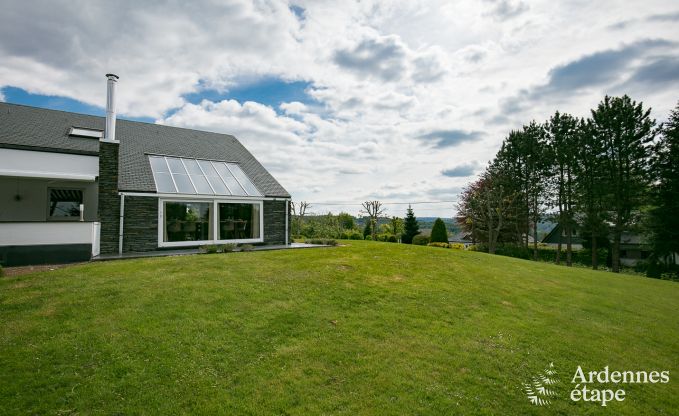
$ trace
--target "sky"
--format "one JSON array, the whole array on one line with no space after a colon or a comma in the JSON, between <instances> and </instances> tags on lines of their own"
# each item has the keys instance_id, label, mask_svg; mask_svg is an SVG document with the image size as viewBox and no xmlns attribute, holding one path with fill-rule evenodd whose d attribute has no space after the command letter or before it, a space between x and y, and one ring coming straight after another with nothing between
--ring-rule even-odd
<instances>
[{"instance_id":1,"label":"sky","mask_svg":"<svg viewBox=\"0 0 679 416\"><path fill-rule=\"evenodd\" d=\"M361 201L376 199L386 202L387 215L403 216L410 201L417 216L453 216L458 192L486 167L508 132L534 120L543 121L557 110L584 117L606 95L628 95L653 109L652 116L663 122L679 100L679 3L672 1L556 1L500 0L454 1L194 1L190 2L130 1L0 1L0 101L100 115L104 114L107 72L118 74L117 107L120 118L234 134L298 201L311 201L311 213L346 211L358 215Z\"/></svg>"}]
</instances>

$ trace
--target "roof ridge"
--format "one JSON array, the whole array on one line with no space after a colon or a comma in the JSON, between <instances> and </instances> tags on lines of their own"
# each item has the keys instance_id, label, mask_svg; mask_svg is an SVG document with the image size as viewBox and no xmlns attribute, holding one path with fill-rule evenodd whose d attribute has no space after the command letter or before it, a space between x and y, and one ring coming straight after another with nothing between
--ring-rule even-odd
<instances>
[{"instance_id":1,"label":"roof ridge","mask_svg":"<svg viewBox=\"0 0 679 416\"><path fill-rule=\"evenodd\" d=\"M128 123L136 123L154 126L197 132L228 136L237 140L238 140L233 134L216 132L216 131L194 129L185 127L174 126L155 122L148 122L136 120L131 120L120 117L117 117L117 121ZM15 103L7 102L0 102L0 105L5 105L45 111L69 114L88 117L105 120L105 115L100 116L96 115L81 113L70 111L48 108Z\"/></svg>"}]
</instances>

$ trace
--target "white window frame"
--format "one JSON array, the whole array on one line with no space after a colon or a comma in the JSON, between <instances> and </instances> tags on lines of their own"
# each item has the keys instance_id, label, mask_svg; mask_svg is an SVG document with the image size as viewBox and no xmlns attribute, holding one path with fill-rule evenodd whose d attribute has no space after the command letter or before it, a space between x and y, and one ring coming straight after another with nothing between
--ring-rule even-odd
<instances>
[{"instance_id":1,"label":"white window frame","mask_svg":"<svg viewBox=\"0 0 679 416\"><path fill-rule=\"evenodd\" d=\"M244 199L222 198L194 198L158 198L158 247L185 247L198 246L208 244L225 244L232 243L236 244L251 243L260 243L264 242L264 227L263 204L263 199ZM215 238L211 240L182 241L174 242L165 242L163 238L165 226L164 219L164 202L201 203L212 202L212 233ZM219 234L218 207L218 203L229 203L233 204L242 203L255 205L259 205L259 238L240 239L222 240L218 239Z\"/></svg>"},{"instance_id":2,"label":"white window frame","mask_svg":"<svg viewBox=\"0 0 679 416\"><path fill-rule=\"evenodd\" d=\"M47 186L46 209L45 213L46 217L46 220L52 222L77 222L82 221L84 205L86 194L86 189L81 187L61 187ZM70 216L66 217L52 216L50 215L51 195L51 190L66 190L81 191L83 200L80 206L80 212L78 216Z\"/></svg>"},{"instance_id":3,"label":"white window frame","mask_svg":"<svg viewBox=\"0 0 679 416\"><path fill-rule=\"evenodd\" d=\"M84 127L72 126L69 132L69 136L74 137L89 138L102 139L104 136L104 131L102 130Z\"/></svg>"}]
</instances>

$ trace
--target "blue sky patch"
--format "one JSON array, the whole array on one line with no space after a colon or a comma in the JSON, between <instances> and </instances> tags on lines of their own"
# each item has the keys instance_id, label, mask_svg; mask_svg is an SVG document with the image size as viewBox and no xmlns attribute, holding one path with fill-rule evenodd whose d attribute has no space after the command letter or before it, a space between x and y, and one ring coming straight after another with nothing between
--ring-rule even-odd
<instances>
[{"instance_id":1,"label":"blue sky patch","mask_svg":"<svg viewBox=\"0 0 679 416\"><path fill-rule=\"evenodd\" d=\"M242 103L249 101L257 102L272 107L277 111L280 104L284 102L298 101L306 104L310 104L316 101L306 93L306 89L310 87L311 83L303 81L297 81L289 82L276 78L265 78L254 82L250 82L231 87L227 91L207 90L203 90L193 93L184 95L183 98L196 105L205 99L215 102L221 101L227 99L232 99Z\"/></svg>"},{"instance_id":2,"label":"blue sky patch","mask_svg":"<svg viewBox=\"0 0 679 416\"><path fill-rule=\"evenodd\" d=\"M294 5L289 6L289 7L291 11L298 19L298 20L302 21L305 19L304 12L305 14L305 10L303 7L295 5Z\"/></svg>"},{"instance_id":3,"label":"blue sky patch","mask_svg":"<svg viewBox=\"0 0 679 416\"><path fill-rule=\"evenodd\" d=\"M49 109L99 116L105 116L105 108L88 104L71 98L59 96L50 96L30 93L20 88L12 87L4 87L1 91L5 98L5 102ZM126 117L118 114L118 118L122 119L152 123L155 119L148 117Z\"/></svg>"}]
</instances>

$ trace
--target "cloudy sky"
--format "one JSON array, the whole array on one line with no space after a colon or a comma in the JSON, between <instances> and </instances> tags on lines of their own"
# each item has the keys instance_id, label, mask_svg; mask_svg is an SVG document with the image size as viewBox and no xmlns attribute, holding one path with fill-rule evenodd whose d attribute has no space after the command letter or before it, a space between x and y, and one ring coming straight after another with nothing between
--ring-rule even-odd
<instances>
[{"instance_id":1,"label":"cloudy sky","mask_svg":"<svg viewBox=\"0 0 679 416\"><path fill-rule=\"evenodd\" d=\"M447 1L209 1L173 2L22 1L0 0L0 101L103 115L106 72L118 73L118 109L122 118L235 134L298 200L312 201L314 212L359 211L358 205L320 205L332 203L356 204L374 198L389 202L451 201L494 155L507 131L531 120L543 120L557 109L583 117L605 94L620 95L626 93L652 107L654 117L663 121L679 99L679 4L674 1L545 1L511 0ZM415 205L418 216L452 216L454 203ZM387 205L389 215L403 215L404 205Z\"/></svg>"}]
</instances>

